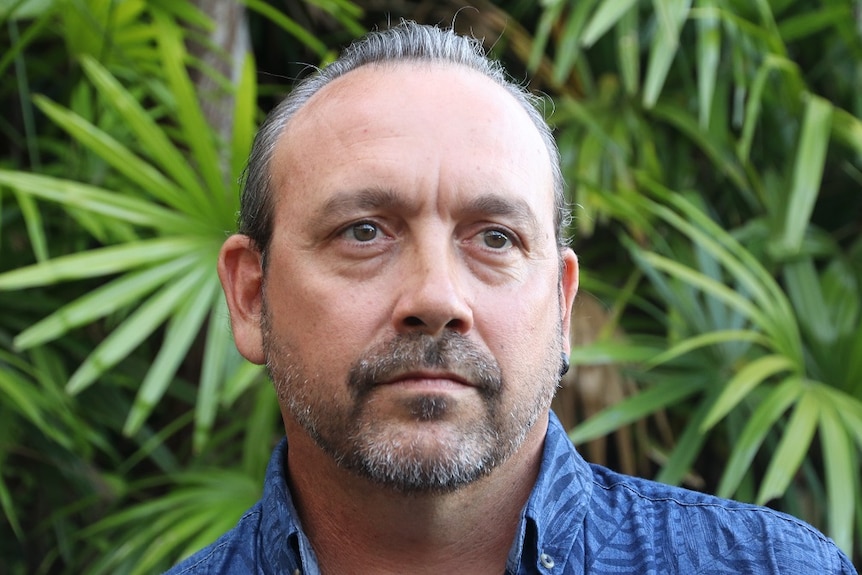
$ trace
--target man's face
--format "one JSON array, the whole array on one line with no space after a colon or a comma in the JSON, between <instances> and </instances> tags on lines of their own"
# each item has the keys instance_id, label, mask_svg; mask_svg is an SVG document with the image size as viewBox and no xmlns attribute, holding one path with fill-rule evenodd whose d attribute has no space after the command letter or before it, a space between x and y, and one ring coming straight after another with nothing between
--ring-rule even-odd
<instances>
[{"instance_id":1,"label":"man's face","mask_svg":"<svg viewBox=\"0 0 862 575\"><path fill-rule=\"evenodd\" d=\"M556 246L550 161L538 131L513 97L478 73L448 65L363 66L328 85L297 113L279 142L271 166L274 195L274 228L262 290L262 350L279 395L288 434L306 433L339 464L395 489L412 492L453 490L484 475L515 452L534 423L544 420L559 376L561 352L567 350L569 311L577 280L575 255Z\"/></svg>"}]
</instances>

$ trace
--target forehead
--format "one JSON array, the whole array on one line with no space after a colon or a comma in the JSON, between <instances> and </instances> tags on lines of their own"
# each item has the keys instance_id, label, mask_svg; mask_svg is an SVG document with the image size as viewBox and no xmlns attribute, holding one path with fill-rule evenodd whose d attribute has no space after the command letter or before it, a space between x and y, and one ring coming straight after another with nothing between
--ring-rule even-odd
<instances>
[{"instance_id":1,"label":"forehead","mask_svg":"<svg viewBox=\"0 0 862 575\"><path fill-rule=\"evenodd\" d=\"M462 66L446 63L406 62L366 65L332 81L311 98L289 122L278 141L271 168L277 202L288 201L298 192L308 201L310 192L367 185L397 188L406 181L420 188L480 187L528 196L538 210L553 215L553 180L550 159L544 141L533 121L516 98L485 75Z\"/></svg>"}]
</instances>

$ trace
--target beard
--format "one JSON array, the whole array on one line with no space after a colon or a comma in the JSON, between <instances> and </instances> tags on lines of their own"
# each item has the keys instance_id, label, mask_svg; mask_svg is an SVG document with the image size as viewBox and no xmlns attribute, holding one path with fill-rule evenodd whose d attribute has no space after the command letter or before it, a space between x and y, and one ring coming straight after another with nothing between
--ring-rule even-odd
<instances>
[{"instance_id":1,"label":"beard","mask_svg":"<svg viewBox=\"0 0 862 575\"><path fill-rule=\"evenodd\" d=\"M550 405L559 377L559 347L547 346L547 355L529 382L519 381L512 385L504 380L496 360L463 335L448 329L437 338L418 332L398 335L369 349L350 366L346 382L346 393L333 397L332 385L324 385L316 374L307 369L290 344L273 334L269 312L264 304L262 326L266 364L281 404L322 450L332 457L338 465L378 484L403 493L419 494L452 492L487 475L517 451L531 428ZM379 388L398 375L432 369L455 375L473 385L478 397L465 400L452 394L429 392L411 393L396 399L399 416L377 413ZM518 389L523 391L514 401L509 398Z\"/></svg>"}]
</instances>

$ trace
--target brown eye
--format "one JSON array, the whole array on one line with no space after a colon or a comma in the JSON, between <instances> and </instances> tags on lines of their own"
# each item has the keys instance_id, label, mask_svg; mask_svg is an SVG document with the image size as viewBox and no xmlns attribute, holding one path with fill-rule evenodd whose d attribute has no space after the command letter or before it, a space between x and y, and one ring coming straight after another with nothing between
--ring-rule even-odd
<instances>
[{"instance_id":1,"label":"brown eye","mask_svg":"<svg viewBox=\"0 0 862 575\"><path fill-rule=\"evenodd\" d=\"M487 230L482 232L484 244L489 248L498 249L504 249L510 247L512 243L508 235L500 230Z\"/></svg>"},{"instance_id":2,"label":"brown eye","mask_svg":"<svg viewBox=\"0 0 862 575\"><path fill-rule=\"evenodd\" d=\"M366 242L371 241L377 238L380 229L374 224L367 222L363 222L352 225L344 231L348 238L360 242Z\"/></svg>"}]
</instances>

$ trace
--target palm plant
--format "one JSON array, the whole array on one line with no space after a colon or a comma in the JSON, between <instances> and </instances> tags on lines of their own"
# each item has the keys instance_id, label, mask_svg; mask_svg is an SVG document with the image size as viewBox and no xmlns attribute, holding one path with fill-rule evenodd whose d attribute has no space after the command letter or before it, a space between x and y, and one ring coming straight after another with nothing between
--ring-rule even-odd
<instances>
[{"instance_id":1,"label":"palm plant","mask_svg":"<svg viewBox=\"0 0 862 575\"><path fill-rule=\"evenodd\" d=\"M258 495L263 471L277 433L275 402L259 368L242 361L232 345L214 264L221 242L233 227L238 201L235 183L243 167L259 116L254 58L247 55L236 83L201 65L186 48L190 39L205 43L202 32L213 24L190 3L79 1L67 10L62 2L43 4L43 12L4 13L23 33L10 36L11 53L27 64L26 51L58 30L73 58L70 88L32 96L21 82L17 95L45 133L30 131L22 136L41 159L28 158L31 169L16 169L14 159L0 170L0 193L14 201L2 203L3 250L29 243L37 263L27 265L28 251L18 248L3 258L0 291L27 290L29 301L3 293L4 312L0 329L0 391L5 415L0 452L0 505L21 547L8 555L15 570L48 572L64 565L71 572L148 572L165 567L227 529ZM226 140L205 119L191 73L209 75L233 100L231 136ZM248 1L247 5L307 44L322 59L330 57L327 46L265 3ZM57 474L76 480L76 488L52 488L51 507L34 497L36 485ZM345 1L322 3L324 13L356 30L356 9ZM68 135L63 141L42 118L46 118ZM178 432L192 425L191 444ZM25 73L30 86L47 86ZM237 461L241 464L233 472L219 472ZM119 504L126 511L109 514ZM14 550L14 537L4 538Z\"/></svg>"},{"instance_id":2,"label":"palm plant","mask_svg":"<svg viewBox=\"0 0 862 575\"><path fill-rule=\"evenodd\" d=\"M780 497L782 507L822 526L850 555L862 529L858 454L862 446L862 325L856 293L862 276L857 221L839 212L829 217L815 210L831 196L829 184L858 189L862 130L856 94L845 81L830 81L846 72L801 57L814 52L854 61L862 52L859 36L848 28L854 6L849 2L833 2L819 10L804 2L756 3L704 0L697 2L554 2L545 9L538 29L532 64L542 60L548 41L555 50L552 79L559 91L555 116L568 178L575 185L580 237L588 236L604 223L614 230L634 267L615 278L628 288L614 289L612 281L585 283L635 318L651 318L643 335L572 350L576 362L620 361L642 385L642 392L571 430L572 439L579 443L665 409L680 422L675 446L654 445L663 463L657 479L678 484L692 469L708 441L730 454L713 487L720 494L765 503ZM589 251L581 254L589 271Z\"/></svg>"},{"instance_id":3,"label":"palm plant","mask_svg":"<svg viewBox=\"0 0 862 575\"><path fill-rule=\"evenodd\" d=\"M184 54L179 27L166 15L155 12L160 31L158 44L163 53L167 88L174 97L168 104L179 129L176 144L152 115L101 64L89 57L82 57L82 65L107 113L117 114L109 121L123 124L130 132L127 136L141 147L135 151L82 116L39 96L35 101L42 111L126 178L127 194L55 177L12 171L0 171L0 183L23 194L64 204L69 210L109 216L111 222L125 224L126 241L56 258L5 273L0 279L2 289L15 289L119 273L123 274L57 311L17 335L13 343L21 350L45 343L78 327L123 309L129 315L93 352L70 378L66 389L73 394L83 391L151 335L157 326L169 319L164 346L146 375L124 429L130 435L139 430L156 401L160 399L206 318L211 322L208 362L202 370L201 390L208 394L236 375L239 362L231 359L224 312L219 306L217 283L212 263L224 233L231 228L236 203L220 169L219 154L212 134L205 123L183 64ZM231 165L232 175L237 176L252 135L254 118L253 69L248 68L241 87ZM197 428L203 433L211 423L215 405L201 401ZM187 147L200 169L195 171L184 157L183 147ZM241 375L240 387L251 378Z\"/></svg>"}]
</instances>

